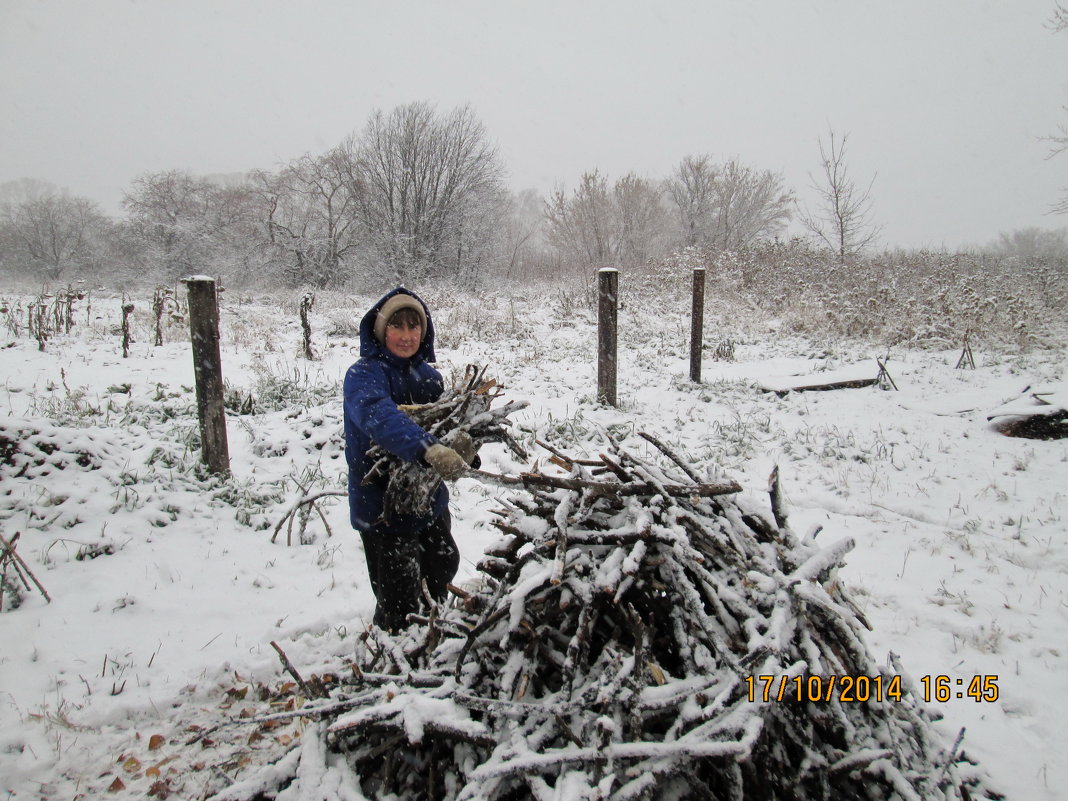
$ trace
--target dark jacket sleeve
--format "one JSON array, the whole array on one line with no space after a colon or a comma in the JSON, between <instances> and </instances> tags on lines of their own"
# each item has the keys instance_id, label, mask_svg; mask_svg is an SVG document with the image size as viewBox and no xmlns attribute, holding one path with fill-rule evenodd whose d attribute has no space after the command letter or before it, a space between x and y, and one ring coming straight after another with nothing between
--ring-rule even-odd
<instances>
[{"instance_id":1,"label":"dark jacket sleeve","mask_svg":"<svg viewBox=\"0 0 1068 801\"><path fill-rule=\"evenodd\" d=\"M345 414L357 427L378 444L398 457L407 461L421 461L426 448L438 441L410 419L391 398L387 378L382 367L373 360L359 361L351 367L346 376L344 390Z\"/></svg>"}]
</instances>

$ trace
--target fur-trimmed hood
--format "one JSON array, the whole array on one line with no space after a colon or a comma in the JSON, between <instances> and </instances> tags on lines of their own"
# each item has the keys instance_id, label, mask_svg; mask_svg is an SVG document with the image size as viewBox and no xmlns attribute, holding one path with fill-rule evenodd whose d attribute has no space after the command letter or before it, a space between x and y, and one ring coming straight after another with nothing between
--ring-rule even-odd
<instances>
[{"instance_id":1,"label":"fur-trimmed hood","mask_svg":"<svg viewBox=\"0 0 1068 801\"><path fill-rule=\"evenodd\" d=\"M376 323L380 312L390 299L402 294L408 296L418 303L422 310L426 321L426 329L418 350L411 360L416 363L420 361L435 362L434 343L435 336L433 320L429 309L425 302L413 292L402 287L397 287L380 298L364 316L360 325L360 356L365 357L384 357L388 359L397 359L384 346L375 333Z\"/></svg>"}]
</instances>

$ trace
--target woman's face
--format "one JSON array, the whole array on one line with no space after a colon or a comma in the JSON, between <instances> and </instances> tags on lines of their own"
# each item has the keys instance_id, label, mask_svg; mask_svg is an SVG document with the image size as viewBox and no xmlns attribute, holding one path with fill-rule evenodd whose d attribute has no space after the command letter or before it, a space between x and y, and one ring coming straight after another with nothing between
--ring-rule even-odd
<instances>
[{"instance_id":1,"label":"woman's face","mask_svg":"<svg viewBox=\"0 0 1068 801\"><path fill-rule=\"evenodd\" d=\"M422 329L419 324L401 320L393 320L386 326L385 335L385 343L387 350L394 355L403 358L409 358L415 355L419 348L422 337Z\"/></svg>"}]
</instances>

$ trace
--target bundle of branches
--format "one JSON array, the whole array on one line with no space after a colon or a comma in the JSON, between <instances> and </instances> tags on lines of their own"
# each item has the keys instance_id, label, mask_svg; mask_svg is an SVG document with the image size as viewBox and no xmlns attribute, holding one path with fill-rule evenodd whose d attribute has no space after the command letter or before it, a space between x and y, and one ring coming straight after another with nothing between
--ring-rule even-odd
<instances>
[{"instance_id":1,"label":"bundle of branches","mask_svg":"<svg viewBox=\"0 0 1068 801\"><path fill-rule=\"evenodd\" d=\"M527 459L527 453L507 431L509 415L527 406L526 402L510 401L496 408L489 407L503 392L495 379L485 379L486 368L469 365L461 382L445 391L439 399L429 404L400 407L420 426L447 445L453 445L459 432L467 433L477 449L488 442L503 442L519 459ZM396 515L425 515L429 513L431 499L441 477L428 466L402 460L376 444L369 451L369 457L376 460L364 478L364 483L386 481L384 516L388 519Z\"/></svg>"},{"instance_id":2,"label":"bundle of branches","mask_svg":"<svg viewBox=\"0 0 1068 801\"><path fill-rule=\"evenodd\" d=\"M520 459L527 459L526 450L508 433L509 415L528 406L525 401L512 401L491 410L490 405L503 394L503 389L494 379L485 379L486 368L468 365L461 381L445 391L439 399L429 404L400 407L418 424L447 444L453 444L459 432L467 433L476 449L488 442L502 442ZM434 492L441 479L433 469L423 465L401 460L375 443L368 453L375 460L364 481L386 481L384 516L388 517L399 514L425 515ZM347 490L317 490L301 487L302 492L275 525L270 542L275 542L283 527L287 528L287 544L292 544L294 524L298 523L298 540L303 541L305 528L313 510L317 512L328 532L329 526L323 514L315 505L321 498L347 495Z\"/></svg>"},{"instance_id":3,"label":"bundle of branches","mask_svg":"<svg viewBox=\"0 0 1068 801\"><path fill-rule=\"evenodd\" d=\"M370 628L352 665L352 681L293 712L319 721L306 731L301 750L217 796L218 801L263 795L297 799L311 787L340 787L345 798L466 799L822 799L996 799L977 767L933 728L934 717L899 664L876 666L863 641L864 620L835 576L851 540L824 549L790 534L774 477L770 519L743 497L734 482L705 482L668 447L647 436L663 455L656 464L612 442L596 460L578 460L554 450L552 459L567 475L532 472L505 480L525 487L497 515L502 537L479 565L482 580L396 638Z\"/></svg>"}]
</instances>

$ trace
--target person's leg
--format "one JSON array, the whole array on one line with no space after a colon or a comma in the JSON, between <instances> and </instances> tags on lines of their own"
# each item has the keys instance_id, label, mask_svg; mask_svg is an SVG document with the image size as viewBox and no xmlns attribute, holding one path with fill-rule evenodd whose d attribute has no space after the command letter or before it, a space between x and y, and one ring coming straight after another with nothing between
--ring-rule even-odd
<instances>
[{"instance_id":1,"label":"person's leg","mask_svg":"<svg viewBox=\"0 0 1068 801\"><path fill-rule=\"evenodd\" d=\"M406 616L419 611L421 598L419 540L411 531L384 527L376 530L379 536L376 548L377 564L377 604L374 621L379 626L391 631L400 630L407 625Z\"/></svg>"},{"instance_id":2,"label":"person's leg","mask_svg":"<svg viewBox=\"0 0 1068 801\"><path fill-rule=\"evenodd\" d=\"M451 515L447 510L419 533L419 558L422 576L426 581L430 596L439 602L445 601L447 595L446 585L454 578L459 566L459 552L451 533Z\"/></svg>"},{"instance_id":3,"label":"person's leg","mask_svg":"<svg viewBox=\"0 0 1068 801\"><path fill-rule=\"evenodd\" d=\"M362 541L368 575L373 595L377 599L379 595L378 568L379 564L379 536L374 529L366 531L356 529Z\"/></svg>"}]
</instances>

